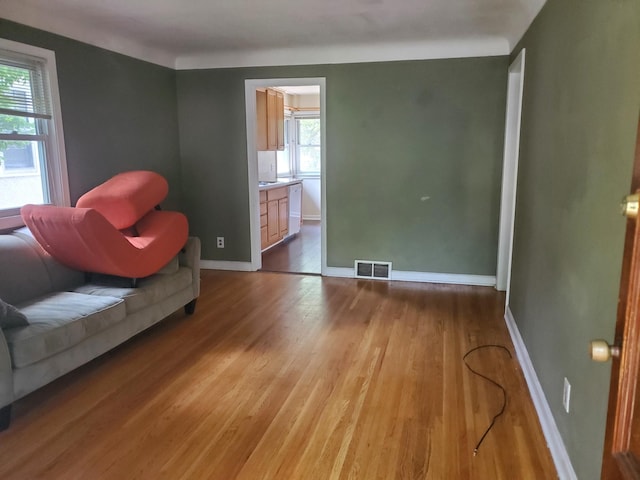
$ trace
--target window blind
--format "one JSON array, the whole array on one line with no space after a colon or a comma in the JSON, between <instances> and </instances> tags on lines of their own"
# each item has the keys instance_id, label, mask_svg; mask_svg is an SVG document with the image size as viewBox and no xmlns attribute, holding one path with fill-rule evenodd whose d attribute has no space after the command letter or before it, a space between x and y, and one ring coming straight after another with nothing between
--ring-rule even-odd
<instances>
[{"instance_id":1,"label":"window blind","mask_svg":"<svg viewBox=\"0 0 640 480\"><path fill-rule=\"evenodd\" d=\"M27 58L15 59L7 52L0 50L0 114L46 119L52 119L51 103L46 86L46 72L42 61L38 59Z\"/></svg>"}]
</instances>

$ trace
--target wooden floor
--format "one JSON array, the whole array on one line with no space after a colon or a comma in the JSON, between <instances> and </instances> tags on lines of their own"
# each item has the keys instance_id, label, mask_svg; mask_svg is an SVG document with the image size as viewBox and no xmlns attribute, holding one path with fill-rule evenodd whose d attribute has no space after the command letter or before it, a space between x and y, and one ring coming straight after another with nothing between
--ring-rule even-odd
<instances>
[{"instance_id":1,"label":"wooden floor","mask_svg":"<svg viewBox=\"0 0 640 480\"><path fill-rule=\"evenodd\" d=\"M263 253L262 260L262 271L317 274L321 274L321 232L320 221L313 221L305 220L299 233L290 240L277 245Z\"/></svg>"},{"instance_id":2,"label":"wooden floor","mask_svg":"<svg viewBox=\"0 0 640 480\"><path fill-rule=\"evenodd\" d=\"M445 479L512 480L557 478L517 360L499 349L478 351L468 357L472 366L506 386L509 405L474 457L472 450L502 402L500 390L466 370L461 359L468 349L486 343L503 344L513 351L501 314L502 296L490 288L417 284L260 273L203 272L203 290L194 316L177 313L121 347L15 403L12 426L0 435L0 479L305 479Z\"/></svg>"}]
</instances>

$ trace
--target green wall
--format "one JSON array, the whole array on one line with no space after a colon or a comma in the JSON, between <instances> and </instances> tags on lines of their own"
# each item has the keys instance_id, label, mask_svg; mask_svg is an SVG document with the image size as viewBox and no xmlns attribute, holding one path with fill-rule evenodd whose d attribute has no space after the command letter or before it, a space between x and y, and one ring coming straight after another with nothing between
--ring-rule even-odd
<instances>
[{"instance_id":1,"label":"green wall","mask_svg":"<svg viewBox=\"0 0 640 480\"><path fill-rule=\"evenodd\" d=\"M640 3L636 0L549 0L512 56L526 46L526 63L521 147L511 299L511 308L578 476L582 480L600 478L600 471L611 364L592 363L588 354L588 342L596 337L613 341L625 222L619 213L620 198L629 191L640 102ZM563 379L566 375L572 386L571 412L567 415L562 408Z\"/></svg>"},{"instance_id":2,"label":"green wall","mask_svg":"<svg viewBox=\"0 0 640 480\"><path fill-rule=\"evenodd\" d=\"M319 76L327 79L327 175L328 265L351 268L354 258L389 260L400 270L487 275L495 274L502 141L507 57L492 58L266 68L221 69L178 72L43 31L0 19L0 37L54 50L56 54L72 202L92 187L121 171L133 169L154 169L168 178L170 185L169 208L183 208L189 216L192 232L203 239L203 259L249 261L250 255L248 189L247 183L244 79ZM226 249L215 249L215 236L226 236Z\"/></svg>"},{"instance_id":3,"label":"green wall","mask_svg":"<svg viewBox=\"0 0 640 480\"><path fill-rule=\"evenodd\" d=\"M484 58L290 67L218 69L177 72L179 121L184 200L195 233L203 239L203 258L210 260L250 261L250 246L244 87L244 79L263 78L326 77L327 159L327 237L328 266L352 268L354 259L392 260L396 270L487 275L495 275L505 106L507 57ZM226 236L225 250L215 249L215 236Z\"/></svg>"},{"instance_id":4,"label":"green wall","mask_svg":"<svg viewBox=\"0 0 640 480\"><path fill-rule=\"evenodd\" d=\"M171 209L180 206L180 172L175 75L175 71L63 37L0 19L0 37L55 51L72 203L85 192L119 172L136 169L152 169L165 176L170 184L169 198L163 204Z\"/></svg>"}]
</instances>

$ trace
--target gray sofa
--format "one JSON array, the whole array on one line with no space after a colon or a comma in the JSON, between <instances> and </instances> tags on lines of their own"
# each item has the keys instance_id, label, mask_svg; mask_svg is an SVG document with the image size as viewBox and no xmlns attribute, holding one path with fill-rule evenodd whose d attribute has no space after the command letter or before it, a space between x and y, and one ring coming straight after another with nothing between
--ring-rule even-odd
<instances>
[{"instance_id":1,"label":"gray sofa","mask_svg":"<svg viewBox=\"0 0 640 480\"><path fill-rule=\"evenodd\" d=\"M69 269L56 261L41 248L26 228L13 233L0 235L0 299L17 308L17 315L26 317L26 322L20 320L19 325L6 320L0 331L0 430L9 427L11 404L16 400L104 353L183 307L188 314L193 313L200 288L200 243L198 238L190 237L183 251L159 273L138 281L136 288L131 288L130 280L91 275ZM12 308L5 304L5 311Z\"/></svg>"}]
</instances>

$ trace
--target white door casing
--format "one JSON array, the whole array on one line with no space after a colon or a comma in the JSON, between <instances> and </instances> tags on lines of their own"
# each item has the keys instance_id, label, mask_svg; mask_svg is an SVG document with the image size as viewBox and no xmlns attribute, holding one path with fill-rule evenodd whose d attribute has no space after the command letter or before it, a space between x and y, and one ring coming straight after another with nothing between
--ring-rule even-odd
<instances>
[{"instance_id":1,"label":"white door casing","mask_svg":"<svg viewBox=\"0 0 640 480\"><path fill-rule=\"evenodd\" d=\"M245 94L246 116L248 177L251 243L251 270L256 271L262 268L260 233L260 220L259 199L257 154L255 133L256 129L256 88L267 87L319 85L320 89L321 154L321 274L326 275L327 268L326 251L326 139L326 79L322 76L312 78L287 78L265 79L251 79L245 80Z\"/></svg>"},{"instance_id":2,"label":"white door casing","mask_svg":"<svg viewBox=\"0 0 640 480\"><path fill-rule=\"evenodd\" d=\"M525 49L523 49L509 67L505 127L505 143L504 152L499 235L497 270L496 275L497 279L496 288L501 291L506 291L506 305L509 305L509 299L516 209L516 198L519 152L522 106L524 86Z\"/></svg>"}]
</instances>

